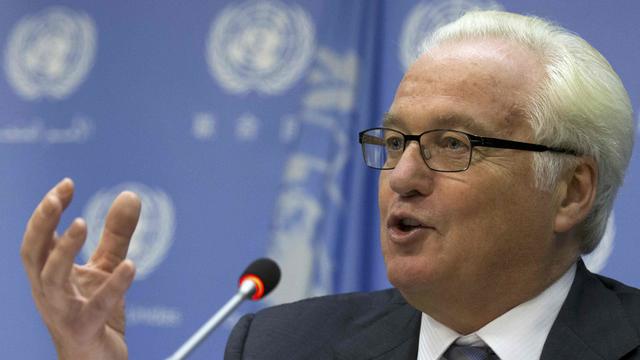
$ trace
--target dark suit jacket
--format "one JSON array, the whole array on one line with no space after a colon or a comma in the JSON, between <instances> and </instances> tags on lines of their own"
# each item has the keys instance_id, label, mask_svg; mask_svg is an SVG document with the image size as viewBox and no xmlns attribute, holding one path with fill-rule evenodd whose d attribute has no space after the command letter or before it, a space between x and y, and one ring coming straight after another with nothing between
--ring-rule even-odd
<instances>
[{"instance_id":1,"label":"dark suit jacket","mask_svg":"<svg viewBox=\"0 0 640 360\"><path fill-rule=\"evenodd\" d=\"M391 289L385 291L327 296L269 308L254 314L247 315L240 320L230 335L225 353L225 359L306 359L416 359L421 313L407 304L397 290ZM555 359L640 359L640 290L629 287L610 279L590 273L579 261L574 282L545 343L541 357L542 360Z\"/></svg>"}]
</instances>

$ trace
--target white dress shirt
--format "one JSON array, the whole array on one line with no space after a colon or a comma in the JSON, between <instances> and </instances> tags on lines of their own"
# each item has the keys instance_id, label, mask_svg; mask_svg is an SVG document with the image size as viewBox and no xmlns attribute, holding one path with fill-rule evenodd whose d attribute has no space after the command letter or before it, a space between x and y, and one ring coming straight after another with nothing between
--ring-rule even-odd
<instances>
[{"instance_id":1,"label":"white dress shirt","mask_svg":"<svg viewBox=\"0 0 640 360\"><path fill-rule=\"evenodd\" d=\"M489 323L474 333L467 335L462 335L438 322L423 312L419 337L418 360L443 360L442 355L449 347L454 342L461 345L488 345L497 355L502 360L539 360L546 339L574 280L576 268L575 263L563 276L536 297L515 307Z\"/></svg>"}]
</instances>

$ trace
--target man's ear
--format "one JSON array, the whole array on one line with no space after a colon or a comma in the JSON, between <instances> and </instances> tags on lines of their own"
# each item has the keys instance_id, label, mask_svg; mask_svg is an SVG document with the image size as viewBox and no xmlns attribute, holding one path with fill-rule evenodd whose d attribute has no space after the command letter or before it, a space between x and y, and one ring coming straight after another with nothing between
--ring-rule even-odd
<instances>
[{"instance_id":1,"label":"man's ear","mask_svg":"<svg viewBox=\"0 0 640 360\"><path fill-rule=\"evenodd\" d=\"M594 202L596 193L598 169L594 159L590 157L582 157L577 164L568 170L561 179L561 184L557 187L558 204L558 208L555 219L554 230L557 234L567 232L585 219L591 210Z\"/></svg>"}]
</instances>

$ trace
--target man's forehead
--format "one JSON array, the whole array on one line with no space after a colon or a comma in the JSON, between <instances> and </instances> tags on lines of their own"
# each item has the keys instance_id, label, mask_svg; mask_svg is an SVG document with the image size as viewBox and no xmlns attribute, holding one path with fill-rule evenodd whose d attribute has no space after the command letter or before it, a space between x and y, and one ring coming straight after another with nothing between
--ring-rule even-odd
<instances>
[{"instance_id":1,"label":"man's forehead","mask_svg":"<svg viewBox=\"0 0 640 360\"><path fill-rule=\"evenodd\" d=\"M490 134L490 130L472 117L466 114L453 111L435 115L434 117L422 119L421 123L425 126L419 129L411 129L407 120L402 115L388 112L383 115L382 126L408 132L415 131L421 132L436 129L448 128L468 131L478 135L486 135Z\"/></svg>"},{"instance_id":2,"label":"man's forehead","mask_svg":"<svg viewBox=\"0 0 640 360\"><path fill-rule=\"evenodd\" d=\"M473 39L452 41L433 47L419 57L410 67L402 81L410 86L416 86L410 82L422 83L432 81L435 85L444 77L453 76L463 72L460 70L469 70L460 80L465 80L467 74L472 74L476 79L469 79L470 82L482 80L482 82L491 81L492 77L514 73L518 74L513 84L528 87L539 83L541 79L545 78L545 67L539 55L530 48L513 40L493 38L486 39Z\"/></svg>"},{"instance_id":3,"label":"man's forehead","mask_svg":"<svg viewBox=\"0 0 640 360\"><path fill-rule=\"evenodd\" d=\"M463 129L481 135L485 134L492 135L498 132L508 134L521 126L525 116L525 109L532 93L540 83L542 70L531 50L514 42L490 39L473 42L466 41L438 46L420 57L408 70L397 89L396 96L389 112L383 119L383 123L407 131L415 132L438 128L454 128Z\"/></svg>"},{"instance_id":4,"label":"man's forehead","mask_svg":"<svg viewBox=\"0 0 640 360\"><path fill-rule=\"evenodd\" d=\"M524 61L533 64L542 62L540 55L530 47L515 40L511 39L492 37L485 38L480 37L478 38L472 38L456 40L451 40L434 46L426 51L416 59L415 64L430 58L433 59L461 59L474 61L472 59L492 59L498 62L504 62L505 60L514 59L511 63L517 65Z\"/></svg>"}]
</instances>

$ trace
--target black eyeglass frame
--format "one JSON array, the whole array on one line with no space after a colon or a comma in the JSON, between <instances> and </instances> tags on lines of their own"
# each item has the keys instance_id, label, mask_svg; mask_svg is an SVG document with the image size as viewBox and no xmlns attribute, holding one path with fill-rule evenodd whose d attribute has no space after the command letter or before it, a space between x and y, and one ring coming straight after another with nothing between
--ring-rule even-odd
<instances>
[{"instance_id":1,"label":"black eyeglass frame","mask_svg":"<svg viewBox=\"0 0 640 360\"><path fill-rule=\"evenodd\" d=\"M449 131L466 135L471 146L469 152L469 160L465 168L460 170L439 170L431 168L424 157L424 155L421 150L421 156L429 169L440 172L460 172L465 171L469 168L471 161L474 147L485 147L506 149L539 152L550 152L566 154L576 156L580 156L580 154L574 150L558 147L552 147L544 145L503 139L488 137L484 137L453 129L432 129L416 135L409 134L405 134L395 129L380 127L374 127L359 132L359 142L361 146L365 163L369 167L380 170L389 170L396 167L381 168L370 166L367 162L365 146L365 142L366 133L373 130L392 131L403 136L403 154L406 149L407 145L410 141L415 141L419 144L421 144L420 140L423 135L437 131ZM375 144L373 141L368 144Z\"/></svg>"}]
</instances>

